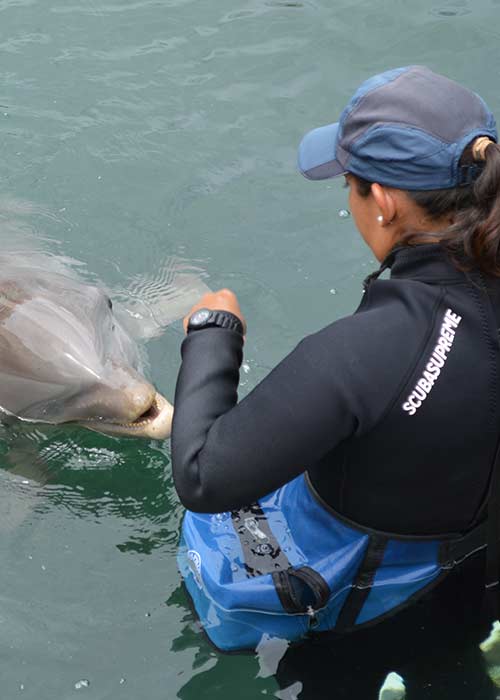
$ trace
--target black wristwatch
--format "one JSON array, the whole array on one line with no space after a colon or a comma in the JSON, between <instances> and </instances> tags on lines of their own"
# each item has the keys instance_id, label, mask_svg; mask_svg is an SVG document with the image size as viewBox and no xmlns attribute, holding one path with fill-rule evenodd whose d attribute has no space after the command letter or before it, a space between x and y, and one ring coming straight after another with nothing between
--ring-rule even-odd
<instances>
[{"instance_id":1,"label":"black wristwatch","mask_svg":"<svg viewBox=\"0 0 500 700\"><path fill-rule=\"evenodd\" d=\"M233 313L226 311L203 308L195 311L189 318L187 329L188 333L198 330L211 327L218 327L236 331L244 336L244 329L243 324L239 318Z\"/></svg>"}]
</instances>

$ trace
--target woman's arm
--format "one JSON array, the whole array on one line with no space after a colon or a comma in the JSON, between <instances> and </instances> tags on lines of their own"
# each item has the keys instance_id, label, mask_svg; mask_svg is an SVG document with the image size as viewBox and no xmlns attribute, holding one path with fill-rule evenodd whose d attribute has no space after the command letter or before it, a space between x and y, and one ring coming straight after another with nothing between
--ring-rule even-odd
<instances>
[{"instance_id":1,"label":"woman's arm","mask_svg":"<svg viewBox=\"0 0 500 700\"><path fill-rule=\"evenodd\" d=\"M219 512L234 509L251 502L289 481L355 431L357 422L353 410L353 394L349 372L341 371L326 330L302 341L247 397L237 404L237 390L244 338L236 332L219 328L208 328L189 333L182 346L182 364L177 382L172 437L172 460L175 485L182 503L189 509L200 512Z\"/></svg>"}]
</instances>

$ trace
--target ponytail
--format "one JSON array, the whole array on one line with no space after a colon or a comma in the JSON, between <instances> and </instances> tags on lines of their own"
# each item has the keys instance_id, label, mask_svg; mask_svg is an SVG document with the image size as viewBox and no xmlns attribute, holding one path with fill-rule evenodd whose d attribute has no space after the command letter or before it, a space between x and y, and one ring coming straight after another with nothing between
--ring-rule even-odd
<instances>
[{"instance_id":1,"label":"ponytail","mask_svg":"<svg viewBox=\"0 0 500 700\"><path fill-rule=\"evenodd\" d=\"M493 142L488 142L484 152L484 160L485 164L481 174L475 182L473 187L475 206L457 221L464 243L464 252L467 258L474 260L479 268L486 273L495 276L500 276L500 146ZM462 227L460 226L462 217L464 219Z\"/></svg>"}]
</instances>

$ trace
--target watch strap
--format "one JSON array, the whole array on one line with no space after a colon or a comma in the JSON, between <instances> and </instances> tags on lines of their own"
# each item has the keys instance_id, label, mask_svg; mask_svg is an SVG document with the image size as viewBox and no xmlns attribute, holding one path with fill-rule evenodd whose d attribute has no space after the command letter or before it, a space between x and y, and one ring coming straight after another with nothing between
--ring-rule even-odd
<instances>
[{"instance_id":1,"label":"watch strap","mask_svg":"<svg viewBox=\"0 0 500 700\"><path fill-rule=\"evenodd\" d=\"M224 310L210 310L210 313L206 319L201 324L191 325L189 321L187 331L189 333L193 331L211 327L218 327L236 331L242 335L244 335L244 327L239 317L232 313ZM192 316L196 315L195 311Z\"/></svg>"}]
</instances>

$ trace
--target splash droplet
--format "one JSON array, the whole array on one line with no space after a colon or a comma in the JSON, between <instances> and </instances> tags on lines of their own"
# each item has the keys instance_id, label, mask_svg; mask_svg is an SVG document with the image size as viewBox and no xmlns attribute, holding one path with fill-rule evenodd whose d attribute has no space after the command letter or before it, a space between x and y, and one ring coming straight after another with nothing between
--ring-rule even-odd
<instances>
[{"instance_id":1,"label":"splash droplet","mask_svg":"<svg viewBox=\"0 0 500 700\"><path fill-rule=\"evenodd\" d=\"M349 210L345 209L340 209L338 212L339 219L340 218L349 218L350 216L350 214Z\"/></svg>"},{"instance_id":2,"label":"splash droplet","mask_svg":"<svg viewBox=\"0 0 500 700\"><path fill-rule=\"evenodd\" d=\"M337 294L337 290L334 288L332 288L329 290L330 294L335 295Z\"/></svg>"},{"instance_id":3,"label":"splash droplet","mask_svg":"<svg viewBox=\"0 0 500 700\"><path fill-rule=\"evenodd\" d=\"M90 681L86 679L80 679L82 680L76 682L74 686L76 690L78 690L82 688L88 688L90 685Z\"/></svg>"},{"instance_id":4,"label":"splash droplet","mask_svg":"<svg viewBox=\"0 0 500 700\"><path fill-rule=\"evenodd\" d=\"M225 523L229 516L229 513L225 512L221 512L223 513L218 513L214 514L211 516L211 520L214 525L219 525Z\"/></svg>"}]
</instances>

